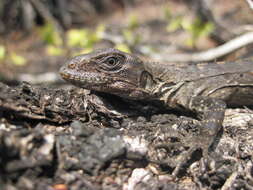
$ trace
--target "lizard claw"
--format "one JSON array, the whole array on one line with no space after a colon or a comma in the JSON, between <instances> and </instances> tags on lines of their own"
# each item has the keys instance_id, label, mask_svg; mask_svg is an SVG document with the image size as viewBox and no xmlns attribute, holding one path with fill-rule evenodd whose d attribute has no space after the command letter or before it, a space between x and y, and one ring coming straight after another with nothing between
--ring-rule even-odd
<instances>
[{"instance_id":1,"label":"lizard claw","mask_svg":"<svg viewBox=\"0 0 253 190\"><path fill-rule=\"evenodd\" d=\"M157 155L153 154L153 159L155 155L156 157L152 161L162 166L166 166L172 169L172 176L175 177L182 175L182 172L186 170L193 162L200 160L203 167L202 168L204 169L209 157L209 149L210 145L213 141L214 137L206 134L205 131L201 130L196 131L196 130L189 132L189 129L186 133L181 130L171 129L171 128L166 131L167 135L165 139L166 142L162 143L158 143L153 146ZM196 121L194 124L196 128ZM160 158L159 155L163 155Z\"/></svg>"}]
</instances>

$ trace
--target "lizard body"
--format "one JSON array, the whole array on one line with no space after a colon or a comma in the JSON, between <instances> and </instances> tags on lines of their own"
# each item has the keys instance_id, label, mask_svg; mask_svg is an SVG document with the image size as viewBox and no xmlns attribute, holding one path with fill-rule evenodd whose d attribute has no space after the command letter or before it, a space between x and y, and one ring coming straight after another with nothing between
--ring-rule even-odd
<instances>
[{"instance_id":1,"label":"lizard body","mask_svg":"<svg viewBox=\"0 0 253 190\"><path fill-rule=\"evenodd\" d=\"M126 98L138 100L160 100L169 107L174 109L194 112L200 120L202 128L201 129L200 140L204 148L208 149L217 133L222 125L226 104L230 106L244 106L253 105L253 62L249 61L225 63L224 62L216 63L188 64L178 64L170 63L166 64L146 62L142 60L134 55L125 53L115 49L101 49L88 54L77 56L69 60L60 70L60 74L62 78L77 86L88 89L117 95Z\"/></svg>"},{"instance_id":2,"label":"lizard body","mask_svg":"<svg viewBox=\"0 0 253 190\"><path fill-rule=\"evenodd\" d=\"M224 100L230 106L253 105L253 93L251 92L253 88L253 62L247 61L241 62L232 62L226 63L222 62L214 63L187 64L177 63L167 63L165 64L153 62L144 62L133 55L127 54L114 49L103 49L87 54L74 57L63 66L60 71L61 76L66 80L78 86L92 90L101 91L132 99L165 99L166 95L166 89L173 89L174 93L173 96L180 94L184 96L206 96ZM103 62L108 61L108 59L116 59L118 65L113 65L107 64L112 68L107 68ZM167 104L171 102L171 98L175 99L177 97L171 97L166 100ZM240 101L236 101L239 97Z\"/></svg>"}]
</instances>

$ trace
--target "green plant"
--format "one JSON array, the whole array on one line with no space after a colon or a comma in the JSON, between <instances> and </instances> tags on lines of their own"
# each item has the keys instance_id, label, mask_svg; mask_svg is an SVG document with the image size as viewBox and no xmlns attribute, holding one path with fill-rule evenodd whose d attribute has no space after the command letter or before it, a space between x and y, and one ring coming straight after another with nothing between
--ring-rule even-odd
<instances>
[{"instance_id":1,"label":"green plant","mask_svg":"<svg viewBox=\"0 0 253 190\"><path fill-rule=\"evenodd\" d=\"M116 44L115 48L120 50L121 51L128 53L131 53L131 51L128 45L121 43L120 44Z\"/></svg>"},{"instance_id":2,"label":"green plant","mask_svg":"<svg viewBox=\"0 0 253 190\"><path fill-rule=\"evenodd\" d=\"M46 23L44 26L39 28L39 33L41 36L43 40L44 41L45 41L47 45L53 45L58 46L63 45L63 38L62 40L61 36L55 27L52 23Z\"/></svg>"},{"instance_id":3,"label":"green plant","mask_svg":"<svg viewBox=\"0 0 253 190\"><path fill-rule=\"evenodd\" d=\"M0 45L0 60L3 60L6 56L6 50L4 46L2 45Z\"/></svg>"},{"instance_id":4,"label":"green plant","mask_svg":"<svg viewBox=\"0 0 253 190\"><path fill-rule=\"evenodd\" d=\"M124 38L127 43L133 46L137 44L141 41L141 36L137 33L136 33L133 31L128 29L124 29L122 32Z\"/></svg>"},{"instance_id":5,"label":"green plant","mask_svg":"<svg viewBox=\"0 0 253 190\"><path fill-rule=\"evenodd\" d=\"M172 18L166 28L168 32L173 32L181 28L187 32L190 36L186 43L187 45L193 47L195 46L197 41L202 37L208 36L213 30L214 29L214 25L212 23L208 22L203 22L201 19L197 18L196 18L192 21L188 21L190 20L182 16L177 16L173 18Z\"/></svg>"},{"instance_id":6,"label":"green plant","mask_svg":"<svg viewBox=\"0 0 253 190\"><path fill-rule=\"evenodd\" d=\"M182 16L177 16L172 19L170 19L170 21L166 28L168 32L173 32L179 29L180 28L182 28L183 18Z\"/></svg>"},{"instance_id":7,"label":"green plant","mask_svg":"<svg viewBox=\"0 0 253 190\"><path fill-rule=\"evenodd\" d=\"M61 47L56 46L52 45L47 45L46 47L46 51L48 55L57 56L64 54L64 49Z\"/></svg>"},{"instance_id":8,"label":"green plant","mask_svg":"<svg viewBox=\"0 0 253 190\"><path fill-rule=\"evenodd\" d=\"M19 55L13 52L11 52L9 56L9 58L12 64L13 62L14 65L21 66L22 66L26 64L27 63L27 59L26 61L25 57Z\"/></svg>"},{"instance_id":9,"label":"green plant","mask_svg":"<svg viewBox=\"0 0 253 190\"><path fill-rule=\"evenodd\" d=\"M4 45L0 45L0 61L2 60L6 60L11 63L18 66L22 66L26 64L27 62L26 58L22 56L17 54L18 53L12 52L7 52L6 47Z\"/></svg>"},{"instance_id":10,"label":"green plant","mask_svg":"<svg viewBox=\"0 0 253 190\"><path fill-rule=\"evenodd\" d=\"M56 56L61 55L65 52L63 47L63 39L62 37L56 28L53 24L49 22L44 25L44 26L39 28L39 33L41 37L46 44L46 51L48 55L51 55Z\"/></svg>"},{"instance_id":11,"label":"green plant","mask_svg":"<svg viewBox=\"0 0 253 190\"><path fill-rule=\"evenodd\" d=\"M67 32L67 45L70 47L74 47L89 48L93 48L94 44L100 40L101 40L102 36L103 33L105 29L104 25L99 25L95 30L95 32L87 29L72 29L68 31Z\"/></svg>"},{"instance_id":12,"label":"green plant","mask_svg":"<svg viewBox=\"0 0 253 190\"><path fill-rule=\"evenodd\" d=\"M139 27L139 23L138 18L135 14L131 14L128 19L128 22L127 26L129 30L134 30Z\"/></svg>"},{"instance_id":13,"label":"green plant","mask_svg":"<svg viewBox=\"0 0 253 190\"><path fill-rule=\"evenodd\" d=\"M165 6L163 9L163 13L165 20L169 21L170 19L171 21L172 16L170 7L169 6Z\"/></svg>"},{"instance_id":14,"label":"green plant","mask_svg":"<svg viewBox=\"0 0 253 190\"><path fill-rule=\"evenodd\" d=\"M212 23L208 22L203 22L201 19L197 18L191 23L189 22L182 22L182 26L186 31L190 33L191 36L192 37L187 40L187 44L190 46L195 46L196 43L199 38L207 36L213 31L214 27L214 25Z\"/></svg>"}]
</instances>

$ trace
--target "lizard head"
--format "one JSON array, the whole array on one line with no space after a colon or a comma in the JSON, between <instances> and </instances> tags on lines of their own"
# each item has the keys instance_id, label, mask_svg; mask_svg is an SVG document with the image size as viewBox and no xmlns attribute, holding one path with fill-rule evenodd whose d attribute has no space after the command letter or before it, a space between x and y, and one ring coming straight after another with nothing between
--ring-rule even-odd
<instances>
[{"instance_id":1,"label":"lizard head","mask_svg":"<svg viewBox=\"0 0 253 190\"><path fill-rule=\"evenodd\" d=\"M80 55L73 58L68 61L65 65L61 67L60 72L61 77L67 81L75 85L86 89L108 93L131 99L145 99L150 97L151 95L149 88L150 82L152 80L152 76L145 70L144 65L142 60L135 56L130 54L125 53L115 49L107 49L97 50L91 53Z\"/></svg>"}]
</instances>

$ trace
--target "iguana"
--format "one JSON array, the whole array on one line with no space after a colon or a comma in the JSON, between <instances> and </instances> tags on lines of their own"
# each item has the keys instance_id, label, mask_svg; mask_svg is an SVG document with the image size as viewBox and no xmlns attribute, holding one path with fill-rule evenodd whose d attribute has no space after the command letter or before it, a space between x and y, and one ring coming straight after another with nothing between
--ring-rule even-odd
<instances>
[{"instance_id":1,"label":"iguana","mask_svg":"<svg viewBox=\"0 0 253 190\"><path fill-rule=\"evenodd\" d=\"M201 125L200 136L196 140L202 141L199 143L205 154L222 126L226 104L233 107L253 105L253 61L229 62L204 63L196 64L146 62L134 55L122 52L115 49L109 48L107 49L97 50L93 52L75 57L69 60L60 70L60 74L62 78L79 87L91 90L103 92L134 100L158 100L162 102L170 108L182 111L195 113L199 119Z\"/></svg>"}]
</instances>

